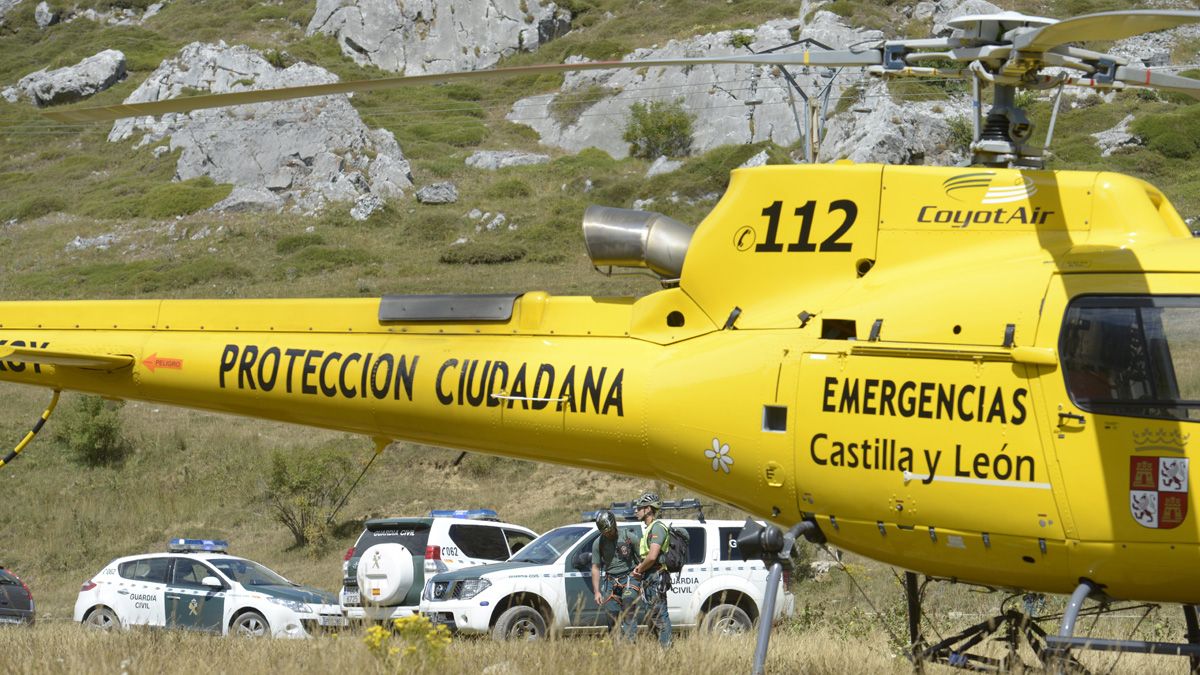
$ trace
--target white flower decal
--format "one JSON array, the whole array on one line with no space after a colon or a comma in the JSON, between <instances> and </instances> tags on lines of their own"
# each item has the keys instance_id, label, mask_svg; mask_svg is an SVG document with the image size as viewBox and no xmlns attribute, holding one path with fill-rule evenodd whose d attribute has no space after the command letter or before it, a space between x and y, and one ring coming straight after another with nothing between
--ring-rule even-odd
<instances>
[{"instance_id":1,"label":"white flower decal","mask_svg":"<svg viewBox=\"0 0 1200 675\"><path fill-rule=\"evenodd\" d=\"M712 448L705 450L706 457L712 460L712 468L714 472L721 470L728 475L730 472L730 466L734 463L734 459L729 455L730 448L728 444L723 444L715 437L712 443Z\"/></svg>"}]
</instances>

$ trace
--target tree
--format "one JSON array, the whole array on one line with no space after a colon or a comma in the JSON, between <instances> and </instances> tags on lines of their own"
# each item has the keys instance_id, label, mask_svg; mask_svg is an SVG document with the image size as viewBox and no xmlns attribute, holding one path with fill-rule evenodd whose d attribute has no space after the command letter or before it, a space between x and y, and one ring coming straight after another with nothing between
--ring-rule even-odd
<instances>
[{"instance_id":1,"label":"tree","mask_svg":"<svg viewBox=\"0 0 1200 675\"><path fill-rule=\"evenodd\" d=\"M92 467L120 464L132 449L132 444L124 434L119 411L124 402L108 401L99 396L81 396L70 402L55 420L56 424L54 438L60 447L66 449L77 463Z\"/></svg>"},{"instance_id":2,"label":"tree","mask_svg":"<svg viewBox=\"0 0 1200 675\"><path fill-rule=\"evenodd\" d=\"M317 550L323 547L329 535L329 527L326 521L339 500L342 480L351 464L343 449L319 449L317 450L273 451L266 483L265 497L271 508L273 518L285 526L292 534L297 547L308 547Z\"/></svg>"},{"instance_id":3,"label":"tree","mask_svg":"<svg viewBox=\"0 0 1200 675\"><path fill-rule=\"evenodd\" d=\"M693 117L683 109L682 98L671 102L663 101L652 101L648 103L634 103L630 109L630 118L622 138L630 144L630 152L633 156L649 159L654 159L661 156L676 157L686 156L691 151L693 127Z\"/></svg>"}]
</instances>

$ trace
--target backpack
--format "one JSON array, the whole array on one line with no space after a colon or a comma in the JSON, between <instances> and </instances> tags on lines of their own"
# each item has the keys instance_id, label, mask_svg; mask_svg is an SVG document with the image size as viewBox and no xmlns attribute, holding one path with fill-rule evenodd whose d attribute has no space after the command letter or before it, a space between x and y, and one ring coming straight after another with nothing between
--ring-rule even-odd
<instances>
[{"instance_id":1,"label":"backpack","mask_svg":"<svg viewBox=\"0 0 1200 675\"><path fill-rule=\"evenodd\" d=\"M668 523L666 526L668 530L666 547L660 558L661 561L669 573L674 574L679 573L687 562L690 539L688 531L681 528L672 527Z\"/></svg>"}]
</instances>

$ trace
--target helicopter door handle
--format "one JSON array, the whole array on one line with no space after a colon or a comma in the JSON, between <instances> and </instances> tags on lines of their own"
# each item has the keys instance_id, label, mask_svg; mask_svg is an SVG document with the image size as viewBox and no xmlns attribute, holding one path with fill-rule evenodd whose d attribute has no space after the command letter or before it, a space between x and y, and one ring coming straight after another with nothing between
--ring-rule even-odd
<instances>
[{"instance_id":1,"label":"helicopter door handle","mask_svg":"<svg viewBox=\"0 0 1200 675\"><path fill-rule=\"evenodd\" d=\"M1079 422L1077 423L1082 427L1086 422L1086 418L1082 415L1070 412L1059 412L1058 414L1060 427L1066 426L1071 421Z\"/></svg>"}]
</instances>

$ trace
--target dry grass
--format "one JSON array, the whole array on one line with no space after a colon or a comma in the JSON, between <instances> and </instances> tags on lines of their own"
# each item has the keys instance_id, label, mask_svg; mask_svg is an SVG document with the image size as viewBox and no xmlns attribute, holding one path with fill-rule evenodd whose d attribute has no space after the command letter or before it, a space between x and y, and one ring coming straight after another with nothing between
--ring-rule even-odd
<instances>
[{"instance_id":1,"label":"dry grass","mask_svg":"<svg viewBox=\"0 0 1200 675\"><path fill-rule=\"evenodd\" d=\"M94 632L78 626L57 624L4 632L5 661L0 663L0 673L70 673L79 672L122 673L266 672L443 673L488 673L492 675L513 675L568 672L581 674L747 672L752 662L754 640L752 636L714 640L685 635L679 637L673 650L665 653L649 638L631 646L593 637L575 637L536 643L496 643L488 639L456 639L440 660L398 659L388 664L371 654L357 633L302 641L253 641L167 631L133 631L110 634ZM911 671L907 661L863 643L849 648L830 639L830 635L818 631L803 635L780 635L774 642L768 670L774 673L903 673Z\"/></svg>"},{"instance_id":2,"label":"dry grass","mask_svg":"<svg viewBox=\"0 0 1200 675\"><path fill-rule=\"evenodd\" d=\"M755 643L752 635L715 639L688 634L677 636L674 649L665 653L648 637L631 646L598 637L572 637L533 643L497 643L485 638L456 638L440 659L407 658L384 662L367 650L361 633L351 632L304 641L266 640L256 641L174 631L137 630L102 633L71 624L55 623L1 630L5 658L0 663L0 673L173 673L214 672L263 673L268 672L441 673L487 673L491 675L517 675L568 672L583 675L617 673L738 673L750 670ZM887 648L888 636L878 628L852 638L828 627L805 631L776 629L767 663L767 673L911 673L913 668L904 656ZM1131 673L1187 673L1186 660L1175 658L1087 653L1081 659L1094 672ZM989 653L1000 657L1001 648L993 646ZM952 672L947 668L933 667L931 672ZM1027 664L1035 663L1031 654L1025 654Z\"/></svg>"}]
</instances>

